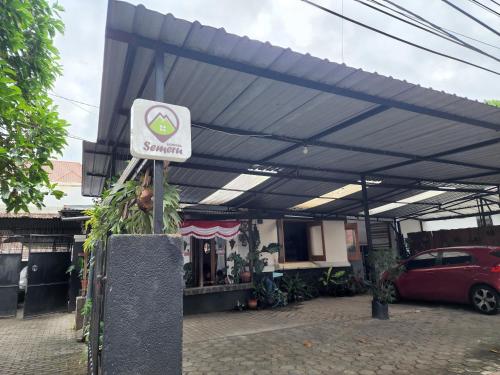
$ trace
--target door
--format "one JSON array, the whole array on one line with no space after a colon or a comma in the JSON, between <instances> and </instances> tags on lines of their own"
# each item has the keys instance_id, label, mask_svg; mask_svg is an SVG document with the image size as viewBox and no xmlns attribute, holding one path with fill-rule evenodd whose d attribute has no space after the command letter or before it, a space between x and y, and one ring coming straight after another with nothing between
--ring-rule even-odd
<instances>
[{"instance_id":1,"label":"door","mask_svg":"<svg viewBox=\"0 0 500 375\"><path fill-rule=\"evenodd\" d=\"M0 254L0 317L15 316L17 311L18 292L19 284L19 275L21 267L21 254Z\"/></svg>"},{"instance_id":2,"label":"door","mask_svg":"<svg viewBox=\"0 0 500 375\"><path fill-rule=\"evenodd\" d=\"M468 302L468 293L474 277L475 273L480 267L474 263L472 255L465 251L461 250L451 251L443 251L441 257L441 265L436 268L436 278L440 300L454 302Z\"/></svg>"},{"instance_id":3,"label":"door","mask_svg":"<svg viewBox=\"0 0 500 375\"><path fill-rule=\"evenodd\" d=\"M200 286L214 285L216 278L217 257L215 243L214 239L201 239L193 238L192 247L192 264L194 265L193 270L194 281L196 286Z\"/></svg>"},{"instance_id":4,"label":"door","mask_svg":"<svg viewBox=\"0 0 500 375\"><path fill-rule=\"evenodd\" d=\"M413 299L420 299L433 300L438 298L437 292L436 267L438 267L438 252L426 252L415 257L409 260L405 265L406 270L399 276L397 283L398 290L402 297Z\"/></svg>"},{"instance_id":5,"label":"door","mask_svg":"<svg viewBox=\"0 0 500 375\"><path fill-rule=\"evenodd\" d=\"M71 262L71 256L70 252L57 252L35 253L31 252L29 256L28 265L28 281L24 309L24 317L59 311L67 310L69 280L69 276L66 272Z\"/></svg>"}]
</instances>

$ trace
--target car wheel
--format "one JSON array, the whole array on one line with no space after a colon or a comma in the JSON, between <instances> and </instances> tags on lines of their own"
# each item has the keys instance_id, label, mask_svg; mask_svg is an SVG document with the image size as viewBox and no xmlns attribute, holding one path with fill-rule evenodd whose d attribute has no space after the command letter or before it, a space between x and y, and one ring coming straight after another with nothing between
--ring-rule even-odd
<instances>
[{"instance_id":1,"label":"car wheel","mask_svg":"<svg viewBox=\"0 0 500 375\"><path fill-rule=\"evenodd\" d=\"M397 303L400 299L399 293L397 289L397 288L393 282L388 281L384 283L384 285L385 291L388 297L389 304L390 303Z\"/></svg>"},{"instance_id":2,"label":"car wheel","mask_svg":"<svg viewBox=\"0 0 500 375\"><path fill-rule=\"evenodd\" d=\"M499 297L497 292L492 288L486 285L479 285L474 287L471 291L471 297L472 303L475 309L480 312L484 314L492 315L498 313L499 301Z\"/></svg>"}]
</instances>

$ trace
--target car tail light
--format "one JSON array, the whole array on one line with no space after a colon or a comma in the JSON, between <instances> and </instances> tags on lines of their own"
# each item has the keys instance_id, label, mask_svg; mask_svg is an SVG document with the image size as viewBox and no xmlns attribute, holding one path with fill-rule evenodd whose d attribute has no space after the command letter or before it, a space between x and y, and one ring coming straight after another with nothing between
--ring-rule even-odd
<instances>
[{"instance_id":1,"label":"car tail light","mask_svg":"<svg viewBox=\"0 0 500 375\"><path fill-rule=\"evenodd\" d=\"M496 273L500 273L500 264L496 264L498 265L492 267L491 270L491 272Z\"/></svg>"}]
</instances>

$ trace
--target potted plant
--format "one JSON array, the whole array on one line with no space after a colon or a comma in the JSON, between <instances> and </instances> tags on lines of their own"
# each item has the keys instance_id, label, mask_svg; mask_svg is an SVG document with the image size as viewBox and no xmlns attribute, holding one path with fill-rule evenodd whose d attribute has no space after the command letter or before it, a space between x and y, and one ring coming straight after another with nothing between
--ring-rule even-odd
<instances>
[{"instance_id":1,"label":"potted plant","mask_svg":"<svg viewBox=\"0 0 500 375\"><path fill-rule=\"evenodd\" d=\"M370 275L370 281L369 283L373 298L372 303L372 317L385 320L389 319L388 305L391 301L391 291L388 287L401 273L404 269L400 266L394 253L391 249L381 249L379 250L372 250L369 255Z\"/></svg>"},{"instance_id":2,"label":"potted plant","mask_svg":"<svg viewBox=\"0 0 500 375\"><path fill-rule=\"evenodd\" d=\"M248 308L252 310L256 310L258 305L258 301L254 294L252 297L247 300L247 304Z\"/></svg>"},{"instance_id":3,"label":"potted plant","mask_svg":"<svg viewBox=\"0 0 500 375\"><path fill-rule=\"evenodd\" d=\"M247 263L246 262L244 258L239 254L235 253L231 253L227 258L228 261L232 261L233 262L233 266L232 268L230 277L234 284L235 283L240 283L241 281L241 275Z\"/></svg>"},{"instance_id":4,"label":"potted plant","mask_svg":"<svg viewBox=\"0 0 500 375\"><path fill-rule=\"evenodd\" d=\"M285 275L281 280L279 285L280 289L287 297L288 302L300 302L306 300L312 299L314 296L314 292L313 287L309 285L302 279L298 273L293 276Z\"/></svg>"},{"instance_id":5,"label":"potted plant","mask_svg":"<svg viewBox=\"0 0 500 375\"><path fill-rule=\"evenodd\" d=\"M252 269L254 276L260 276L265 268L268 264L267 258L263 258L262 256L264 253L271 254L279 252L280 247L279 244L271 243L270 245L264 246L259 250L256 248L250 250L247 256L248 263Z\"/></svg>"},{"instance_id":6,"label":"potted plant","mask_svg":"<svg viewBox=\"0 0 500 375\"><path fill-rule=\"evenodd\" d=\"M273 280L267 277L263 277L260 281L254 283L254 286L252 291L253 297L257 300L258 306L263 307L277 307L286 306L288 301L286 293L282 292L274 282Z\"/></svg>"},{"instance_id":7,"label":"potted plant","mask_svg":"<svg viewBox=\"0 0 500 375\"><path fill-rule=\"evenodd\" d=\"M242 283L250 283L251 281L251 273L249 269L248 263L247 261L245 267L244 265L244 269L240 274L240 278Z\"/></svg>"}]
</instances>

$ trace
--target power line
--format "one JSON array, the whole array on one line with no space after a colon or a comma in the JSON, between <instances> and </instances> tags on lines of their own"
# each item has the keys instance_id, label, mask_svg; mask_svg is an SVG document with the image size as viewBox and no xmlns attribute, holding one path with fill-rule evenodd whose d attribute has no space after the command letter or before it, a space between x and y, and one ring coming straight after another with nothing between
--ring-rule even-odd
<instances>
[{"instance_id":1,"label":"power line","mask_svg":"<svg viewBox=\"0 0 500 375\"><path fill-rule=\"evenodd\" d=\"M376 0L368 0L378 5L391 11L401 15L406 18L410 20L418 23L424 26L434 30L443 35L449 37L453 38L458 41L462 43L462 41L457 38L444 30L444 29L438 26L419 15L399 5L388 0L381 0L399 9L399 10L392 8L385 4L381 3Z\"/></svg>"},{"instance_id":2,"label":"power line","mask_svg":"<svg viewBox=\"0 0 500 375\"><path fill-rule=\"evenodd\" d=\"M460 39L454 36L453 34L459 35L463 37L485 45L495 48L500 50L500 47L483 41L447 28L436 25L433 23L413 12L389 0L381 0L390 4L395 7L403 11L403 12L399 11L392 8L384 4L379 3L375 0L369 0L375 2L381 6L392 11L404 16L405 17L414 21L419 22L418 20L422 20L423 24L427 24L436 30L441 32L445 35L447 35L463 43L465 43ZM413 16L413 17L410 16L404 12L406 12ZM412 18L414 17L418 19Z\"/></svg>"},{"instance_id":3,"label":"power line","mask_svg":"<svg viewBox=\"0 0 500 375\"><path fill-rule=\"evenodd\" d=\"M500 16L500 13L499 13L480 2L476 0L469 0L469 1L485 10L493 14Z\"/></svg>"},{"instance_id":4,"label":"power line","mask_svg":"<svg viewBox=\"0 0 500 375\"><path fill-rule=\"evenodd\" d=\"M465 60L452 56L446 54L426 47L409 41L394 35L390 34L378 29L355 20L346 16L344 16L332 10L315 3L309 0L299 0L306 3L321 10L336 16L344 19L357 25L380 34L390 38L414 47L437 55L469 65L485 71L487 71L496 75L500 75L500 72L478 65L469 61Z\"/></svg>"},{"instance_id":5,"label":"power line","mask_svg":"<svg viewBox=\"0 0 500 375\"><path fill-rule=\"evenodd\" d=\"M500 6L500 3L499 3L494 0L489 0L498 6Z\"/></svg>"},{"instance_id":6,"label":"power line","mask_svg":"<svg viewBox=\"0 0 500 375\"><path fill-rule=\"evenodd\" d=\"M99 106L91 104L77 100L73 99L63 96L57 94L53 92L51 92L50 95L66 100L71 102L87 106L92 107L99 109Z\"/></svg>"},{"instance_id":7,"label":"power line","mask_svg":"<svg viewBox=\"0 0 500 375\"><path fill-rule=\"evenodd\" d=\"M500 59L481 50L473 46L457 40L454 38L446 36L441 33L428 28L428 26L421 26L406 20L377 7L369 4L361 0L353 0L363 5L382 13L387 15L400 21L434 35L441 38L453 43L472 50L478 53L482 54L491 58L500 63ZM378 4L383 5L375 1L371 1ZM417 23L423 24L423 22L419 22Z\"/></svg>"},{"instance_id":8,"label":"power line","mask_svg":"<svg viewBox=\"0 0 500 375\"><path fill-rule=\"evenodd\" d=\"M499 36L500 36L500 33L491 27L472 15L456 5L447 0L441 0L453 8L476 22Z\"/></svg>"},{"instance_id":9,"label":"power line","mask_svg":"<svg viewBox=\"0 0 500 375\"><path fill-rule=\"evenodd\" d=\"M89 140L81 137L79 136L73 135L68 133L67 136L69 138L70 138L83 141L91 142L93 142Z\"/></svg>"}]
</instances>

